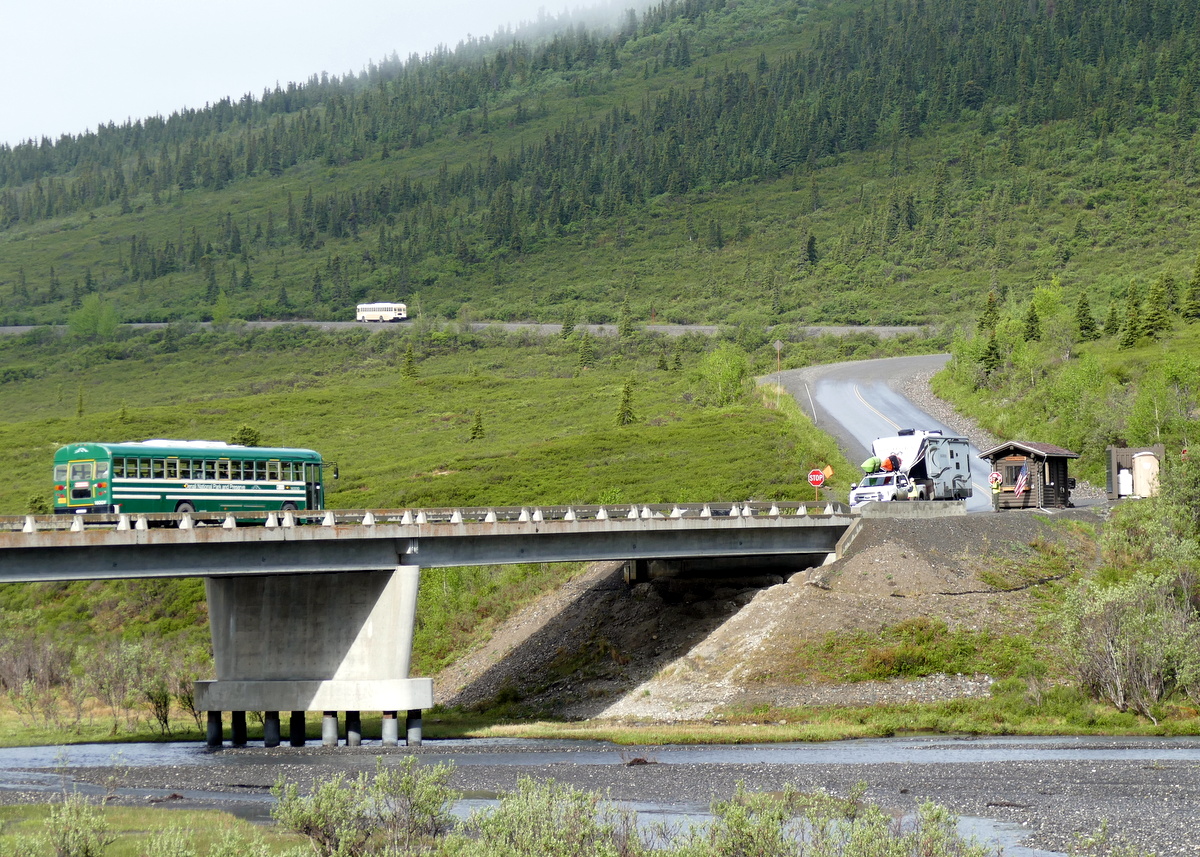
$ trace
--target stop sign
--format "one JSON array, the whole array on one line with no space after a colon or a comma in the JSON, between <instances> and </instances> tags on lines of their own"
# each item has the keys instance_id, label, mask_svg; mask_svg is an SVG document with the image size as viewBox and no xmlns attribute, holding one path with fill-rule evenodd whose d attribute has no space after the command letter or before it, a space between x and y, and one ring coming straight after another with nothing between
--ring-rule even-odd
<instances>
[{"instance_id":1,"label":"stop sign","mask_svg":"<svg viewBox=\"0 0 1200 857\"><path fill-rule=\"evenodd\" d=\"M820 470L814 469L808 473L808 482L815 487L819 487L824 484L825 478L824 473Z\"/></svg>"}]
</instances>

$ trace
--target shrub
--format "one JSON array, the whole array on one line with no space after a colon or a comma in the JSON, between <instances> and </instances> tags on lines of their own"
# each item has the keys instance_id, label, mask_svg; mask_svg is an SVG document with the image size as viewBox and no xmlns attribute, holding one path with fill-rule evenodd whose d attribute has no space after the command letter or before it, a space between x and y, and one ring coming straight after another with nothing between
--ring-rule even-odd
<instances>
[{"instance_id":1,"label":"shrub","mask_svg":"<svg viewBox=\"0 0 1200 857\"><path fill-rule=\"evenodd\" d=\"M1153 708L1180 690L1195 696L1200 686L1200 618L1188 599L1195 585L1188 576L1142 572L1127 580L1106 586L1092 582L1069 594L1063 609L1062 643L1072 672L1086 692L1115 706L1121 712L1131 709L1157 723Z\"/></svg>"},{"instance_id":2,"label":"shrub","mask_svg":"<svg viewBox=\"0 0 1200 857\"><path fill-rule=\"evenodd\" d=\"M46 831L45 840L56 857L99 857L107 847L116 840L101 809L93 805L82 795L77 792L65 793L61 803L52 807L45 822Z\"/></svg>"},{"instance_id":3,"label":"shrub","mask_svg":"<svg viewBox=\"0 0 1200 857\"><path fill-rule=\"evenodd\" d=\"M617 808L597 794L552 781L540 782L524 776L519 782L517 791L502 798L497 808L472 815L466 836L457 837L448 850L464 857L488 857L502 853L508 857L628 857L649 853L637 835L633 813Z\"/></svg>"},{"instance_id":4,"label":"shrub","mask_svg":"<svg viewBox=\"0 0 1200 857\"><path fill-rule=\"evenodd\" d=\"M451 821L450 808L459 795L447 786L454 765L421 766L415 757L408 757L394 770L385 769L382 759L378 760L374 779L363 774L352 780L338 774L316 785L310 794L302 795L297 784L278 780L271 790L277 801L271 815L283 828L307 837L316 853L322 857L353 857L370 854L408 855L430 850L449 829Z\"/></svg>"}]
</instances>

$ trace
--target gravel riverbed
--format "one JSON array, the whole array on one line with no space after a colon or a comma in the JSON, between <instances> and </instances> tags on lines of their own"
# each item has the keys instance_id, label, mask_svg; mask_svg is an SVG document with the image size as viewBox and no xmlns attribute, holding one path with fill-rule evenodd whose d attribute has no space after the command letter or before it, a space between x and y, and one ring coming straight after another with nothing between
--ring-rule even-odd
<instances>
[{"instance_id":1,"label":"gravel riverbed","mask_svg":"<svg viewBox=\"0 0 1200 857\"><path fill-rule=\"evenodd\" d=\"M456 742L451 747L432 741L419 748L230 748L187 764L127 768L99 767L61 769L54 776L100 788L121 782L113 800L119 803L218 808L261 819L267 817L269 789L280 776L307 787L338 772L373 771L378 756L395 762L412 752L431 763L453 758L456 764L453 786L473 796L488 796L514 788L521 777L548 778L610 795L611 799L641 804L702 807L713 799L731 796L739 782L754 790L776 790L789 782L803 791L821 789L844 796L859 781L869 784L865 799L901 814L930 799L959 815L1005 821L1028 831L1023 847L1065 852L1106 821L1113 841L1165 857L1200 854L1200 740L1095 739L1032 740L1027 746L1009 739L1000 747L1015 759L968 761L973 752L997 749L985 739L916 739L898 742L909 753L961 752L964 761L861 763L860 742L810 746L826 760L816 764L773 763L771 744L737 748L739 762L688 762L703 755L694 749L655 747L618 748L590 743L533 742L527 745ZM20 773L9 770L0 801L7 804L47 800L45 792L24 791L19 785ZM1088 750L1121 749L1132 750L1129 758L1086 758ZM1021 750L1034 747L1046 758L1031 760ZM844 749L847 762L827 761ZM1172 749L1157 759L1154 748ZM1085 758L1054 758L1081 753ZM1179 749L1191 752L1180 760Z\"/></svg>"}]
</instances>

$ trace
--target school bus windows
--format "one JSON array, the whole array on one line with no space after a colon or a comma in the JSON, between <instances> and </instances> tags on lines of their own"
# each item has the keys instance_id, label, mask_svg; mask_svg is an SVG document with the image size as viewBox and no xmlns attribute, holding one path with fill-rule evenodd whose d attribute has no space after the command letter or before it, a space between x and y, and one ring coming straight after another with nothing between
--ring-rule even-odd
<instances>
[{"instance_id":1,"label":"school bus windows","mask_svg":"<svg viewBox=\"0 0 1200 857\"><path fill-rule=\"evenodd\" d=\"M108 477L109 467L109 461L96 461L95 478L98 479L104 479Z\"/></svg>"},{"instance_id":2,"label":"school bus windows","mask_svg":"<svg viewBox=\"0 0 1200 857\"><path fill-rule=\"evenodd\" d=\"M160 480L164 478L164 469L165 461L162 459L151 459L152 474L152 478Z\"/></svg>"},{"instance_id":3,"label":"school bus windows","mask_svg":"<svg viewBox=\"0 0 1200 857\"><path fill-rule=\"evenodd\" d=\"M255 461L255 479L258 481L266 481L267 476L266 463L265 461Z\"/></svg>"},{"instance_id":4,"label":"school bus windows","mask_svg":"<svg viewBox=\"0 0 1200 857\"><path fill-rule=\"evenodd\" d=\"M81 481L90 481L93 473L93 462L75 462L70 465L70 481L74 482Z\"/></svg>"},{"instance_id":5,"label":"school bus windows","mask_svg":"<svg viewBox=\"0 0 1200 857\"><path fill-rule=\"evenodd\" d=\"M178 479L178 459L167 459L165 462L165 478L171 480Z\"/></svg>"},{"instance_id":6,"label":"school bus windows","mask_svg":"<svg viewBox=\"0 0 1200 857\"><path fill-rule=\"evenodd\" d=\"M138 459L138 472L139 478L147 479L151 477L151 459L141 458L143 459Z\"/></svg>"},{"instance_id":7,"label":"school bus windows","mask_svg":"<svg viewBox=\"0 0 1200 857\"><path fill-rule=\"evenodd\" d=\"M280 481L280 462L276 460L267 462L267 481Z\"/></svg>"},{"instance_id":8,"label":"school bus windows","mask_svg":"<svg viewBox=\"0 0 1200 857\"><path fill-rule=\"evenodd\" d=\"M226 459L227 460L219 460L216 462L217 468L217 479L222 480L230 480L230 461Z\"/></svg>"}]
</instances>

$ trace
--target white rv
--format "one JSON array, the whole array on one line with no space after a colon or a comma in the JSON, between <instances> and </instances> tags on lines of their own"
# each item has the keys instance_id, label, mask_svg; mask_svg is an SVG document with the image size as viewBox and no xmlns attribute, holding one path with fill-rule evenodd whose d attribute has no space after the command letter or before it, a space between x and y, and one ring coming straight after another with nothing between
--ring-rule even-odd
<instances>
[{"instance_id":1,"label":"white rv","mask_svg":"<svg viewBox=\"0 0 1200 857\"><path fill-rule=\"evenodd\" d=\"M852 485L849 500L852 507L868 502L883 502L902 499L925 500L957 500L972 497L969 441L966 437L945 436L939 431L923 431L903 428L896 436L879 438L872 445L873 454L882 459L894 455L899 461L899 468L892 472L879 471L865 476L861 482Z\"/></svg>"},{"instance_id":2,"label":"white rv","mask_svg":"<svg viewBox=\"0 0 1200 857\"><path fill-rule=\"evenodd\" d=\"M377 302L357 305L356 321L361 322L398 322L407 319L407 304L394 302Z\"/></svg>"}]
</instances>

